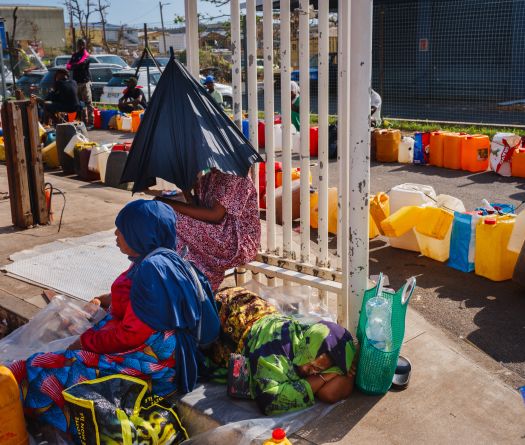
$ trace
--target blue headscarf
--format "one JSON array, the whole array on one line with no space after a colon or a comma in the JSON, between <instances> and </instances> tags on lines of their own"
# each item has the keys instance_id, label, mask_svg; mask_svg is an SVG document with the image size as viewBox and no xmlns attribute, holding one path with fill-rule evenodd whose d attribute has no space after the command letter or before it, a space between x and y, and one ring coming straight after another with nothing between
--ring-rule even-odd
<instances>
[{"instance_id":1,"label":"blue headscarf","mask_svg":"<svg viewBox=\"0 0 525 445\"><path fill-rule=\"evenodd\" d=\"M141 256L133 260L135 264L128 275L132 281L130 296L131 306L138 318L156 331L175 331L180 343L176 359L179 388L184 392L190 392L196 382L199 356L196 346L213 342L219 334L220 324L210 284L203 274L176 253L176 213L167 205L159 201L151 200L139 200L128 203L119 213L115 223L129 246ZM201 286L195 281L192 268Z\"/></svg>"}]
</instances>

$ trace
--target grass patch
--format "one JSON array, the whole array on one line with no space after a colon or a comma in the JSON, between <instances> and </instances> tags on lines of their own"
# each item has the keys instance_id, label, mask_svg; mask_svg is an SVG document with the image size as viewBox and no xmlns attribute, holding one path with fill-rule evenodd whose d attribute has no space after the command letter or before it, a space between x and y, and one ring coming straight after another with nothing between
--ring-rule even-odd
<instances>
[{"instance_id":1,"label":"grass patch","mask_svg":"<svg viewBox=\"0 0 525 445\"><path fill-rule=\"evenodd\" d=\"M424 122L404 121L389 119L383 120L382 128L388 128L397 129L410 132L425 132L441 130L443 131L460 132L471 134L480 134L488 136L492 138L496 133L503 132L508 132L518 134L525 134L525 129L509 127L494 127L473 125L467 126L463 125L445 124L441 124L430 122Z\"/></svg>"}]
</instances>

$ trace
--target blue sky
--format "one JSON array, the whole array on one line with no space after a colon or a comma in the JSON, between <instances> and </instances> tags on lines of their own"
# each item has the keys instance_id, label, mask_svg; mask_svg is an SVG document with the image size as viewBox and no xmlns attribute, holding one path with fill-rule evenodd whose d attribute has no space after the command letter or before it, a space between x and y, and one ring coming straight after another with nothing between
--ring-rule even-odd
<instances>
[{"instance_id":1,"label":"blue sky","mask_svg":"<svg viewBox=\"0 0 525 445\"><path fill-rule=\"evenodd\" d=\"M110 4L107 18L109 23L120 25L121 24L135 25L141 27L145 22L150 26L160 26L160 16L158 0L108 0ZM162 0L163 3L171 3L163 7L165 27L173 26L173 19L175 15L184 15L184 0ZM218 8L204 1L198 0L198 11L203 14L214 16L224 14L229 12L229 6ZM61 6L62 2L58 0L22 0L19 5ZM0 0L0 4L4 3L13 4L19 4L15 1L11 0ZM86 0L79 0L82 2Z\"/></svg>"}]
</instances>

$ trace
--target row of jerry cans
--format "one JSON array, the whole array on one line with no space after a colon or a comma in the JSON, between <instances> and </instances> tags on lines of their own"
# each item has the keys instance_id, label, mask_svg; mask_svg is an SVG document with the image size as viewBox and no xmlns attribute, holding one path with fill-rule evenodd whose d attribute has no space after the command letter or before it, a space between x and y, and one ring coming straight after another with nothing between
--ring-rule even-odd
<instances>
[{"instance_id":1,"label":"row of jerry cans","mask_svg":"<svg viewBox=\"0 0 525 445\"><path fill-rule=\"evenodd\" d=\"M390 216L376 222L382 233L388 237L392 247L419 252L428 257L441 262L448 261L449 266L465 272L475 271L475 273L495 281L511 280L525 236L525 214L520 216L519 223L515 226L516 219L514 215L501 215L497 214L479 215L479 212L466 212L462 202L456 198L446 195L437 195L432 187L418 184L403 184L393 188L390 192ZM511 235L516 226L515 234L511 243ZM506 211L514 211L511 205Z\"/></svg>"}]
</instances>

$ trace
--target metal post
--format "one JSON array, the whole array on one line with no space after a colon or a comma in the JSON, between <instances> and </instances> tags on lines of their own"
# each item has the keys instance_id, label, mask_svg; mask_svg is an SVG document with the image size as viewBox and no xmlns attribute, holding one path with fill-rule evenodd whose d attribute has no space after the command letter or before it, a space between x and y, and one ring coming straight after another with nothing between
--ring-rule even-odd
<instances>
[{"instance_id":1,"label":"metal post","mask_svg":"<svg viewBox=\"0 0 525 445\"><path fill-rule=\"evenodd\" d=\"M247 0L246 20L247 24L247 77L248 99L249 137L252 144L257 150L259 149L258 138L258 103L257 94L258 90L257 85L257 69L256 62L257 58L256 19L256 15L255 0ZM253 167L253 177L255 186L259 195L259 174L258 163Z\"/></svg>"},{"instance_id":2,"label":"metal post","mask_svg":"<svg viewBox=\"0 0 525 445\"><path fill-rule=\"evenodd\" d=\"M372 51L372 22L373 0L352 0L351 5L351 15L350 108L350 128L349 203L350 209L348 221L349 230L346 234L350 239L348 254L347 294L348 302L348 327L354 333L358 323L363 294L367 287L368 275L369 186L370 178L370 105L371 73Z\"/></svg>"},{"instance_id":3,"label":"metal post","mask_svg":"<svg viewBox=\"0 0 525 445\"><path fill-rule=\"evenodd\" d=\"M309 61L310 57L309 50L309 0L300 0L299 23L299 74L301 95L300 100L300 165L301 169L300 188L300 211L301 233L301 262L306 263L310 262L310 186L309 182L310 168L310 155L309 157L310 134L309 130L310 124L310 94Z\"/></svg>"},{"instance_id":4,"label":"metal post","mask_svg":"<svg viewBox=\"0 0 525 445\"><path fill-rule=\"evenodd\" d=\"M2 92L2 100L6 100L7 98L7 91L5 79L5 71L3 55L4 48L4 44L1 33L0 35L0 73ZM0 24L1 24L0 28L4 28L5 24L4 19L0 17ZM7 47L7 43L6 41L6 45Z\"/></svg>"},{"instance_id":5,"label":"metal post","mask_svg":"<svg viewBox=\"0 0 525 445\"><path fill-rule=\"evenodd\" d=\"M144 23L144 49L147 60L149 57L148 46L147 25L148 24ZM147 81L148 101L148 103L151 99L150 73L149 66L149 65L150 64L146 63Z\"/></svg>"},{"instance_id":6,"label":"metal post","mask_svg":"<svg viewBox=\"0 0 525 445\"><path fill-rule=\"evenodd\" d=\"M242 111L241 70L241 46L240 23L240 9L239 0L231 0L231 37L232 59L232 75L233 97L233 107L234 121L238 127L242 130Z\"/></svg>"},{"instance_id":7,"label":"metal post","mask_svg":"<svg viewBox=\"0 0 525 445\"><path fill-rule=\"evenodd\" d=\"M164 3L164 4L159 1L159 5L161 20L161 25L163 38L164 52L167 53L168 51L166 43L165 32L163 17L163 6L169 5L171 3Z\"/></svg>"},{"instance_id":8,"label":"metal post","mask_svg":"<svg viewBox=\"0 0 525 445\"><path fill-rule=\"evenodd\" d=\"M280 5L280 48L281 70L281 106L282 128L282 160L283 164L282 197L283 233L283 256L286 258L295 258L295 254L292 249L292 193L291 170L292 165L291 158L292 151L291 142L291 97L290 76L291 72L290 65L290 0L281 0Z\"/></svg>"},{"instance_id":9,"label":"metal post","mask_svg":"<svg viewBox=\"0 0 525 445\"><path fill-rule=\"evenodd\" d=\"M197 0L185 0L186 37L186 54L187 66L192 75L198 80L199 75L199 58L198 25L197 4Z\"/></svg>"},{"instance_id":10,"label":"metal post","mask_svg":"<svg viewBox=\"0 0 525 445\"><path fill-rule=\"evenodd\" d=\"M272 253L276 252L276 232L275 221L276 217L275 200L275 172L274 165L275 161L274 138L274 97L273 74L273 0L264 0L263 15L263 34L264 56L264 104L265 126L266 177L266 218L268 251Z\"/></svg>"},{"instance_id":11,"label":"metal post","mask_svg":"<svg viewBox=\"0 0 525 445\"><path fill-rule=\"evenodd\" d=\"M338 154L339 176L339 195L338 212L339 216L338 227L338 251L341 259L342 279L342 292L338 295L337 310L337 322L343 326L348 327L348 301L349 289L348 268L349 234L348 227L349 205L348 187L349 183L349 141L350 119L349 113L350 91L350 8L348 0L339 0L338 11L338 46L339 50L338 65Z\"/></svg>"},{"instance_id":12,"label":"metal post","mask_svg":"<svg viewBox=\"0 0 525 445\"><path fill-rule=\"evenodd\" d=\"M327 267L328 263L328 185L329 181L328 136L328 116L329 112L328 107L329 83L329 59L328 55L329 49L329 4L325 0L318 3L319 7L318 24L318 102L319 150L318 154L319 170L318 205L318 242L319 248L318 265L322 267Z\"/></svg>"}]
</instances>

